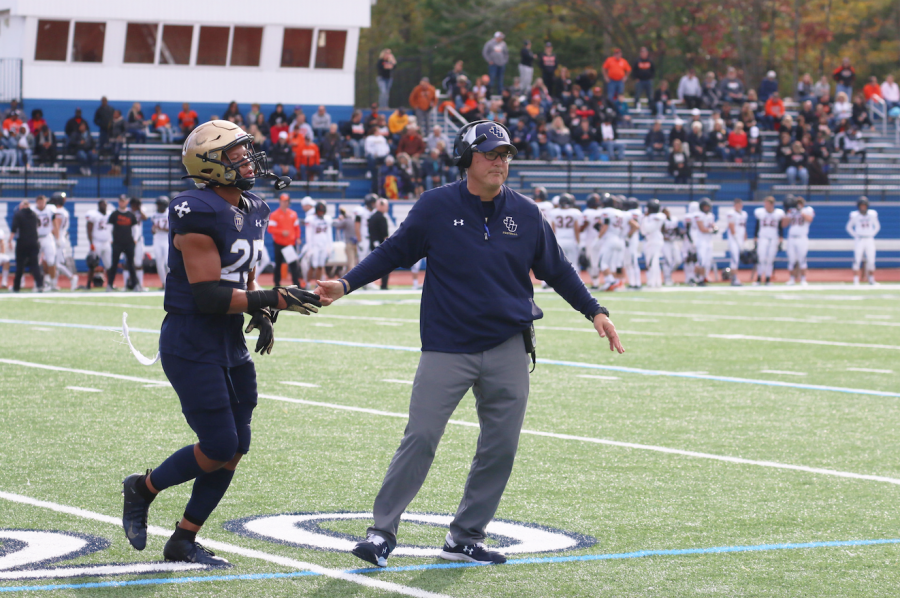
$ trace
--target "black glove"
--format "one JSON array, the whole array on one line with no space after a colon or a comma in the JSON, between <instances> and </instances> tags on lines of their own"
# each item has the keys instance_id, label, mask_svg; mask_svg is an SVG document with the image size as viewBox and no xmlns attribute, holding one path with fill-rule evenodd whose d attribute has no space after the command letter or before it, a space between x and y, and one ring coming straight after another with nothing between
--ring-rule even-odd
<instances>
[{"instance_id":1,"label":"black glove","mask_svg":"<svg viewBox=\"0 0 900 598\"><path fill-rule=\"evenodd\" d=\"M318 295L304 290L296 286L290 286L284 287L278 286L273 288L284 299L287 305L286 310L298 312L308 316L312 312L318 312L318 308L322 306Z\"/></svg>"},{"instance_id":2,"label":"black glove","mask_svg":"<svg viewBox=\"0 0 900 598\"><path fill-rule=\"evenodd\" d=\"M258 340L256 346L255 351L261 355L270 354L274 344L274 323L277 318L277 311L273 312L268 308L263 308L254 312L244 332L249 333L255 329L259 330Z\"/></svg>"}]
</instances>

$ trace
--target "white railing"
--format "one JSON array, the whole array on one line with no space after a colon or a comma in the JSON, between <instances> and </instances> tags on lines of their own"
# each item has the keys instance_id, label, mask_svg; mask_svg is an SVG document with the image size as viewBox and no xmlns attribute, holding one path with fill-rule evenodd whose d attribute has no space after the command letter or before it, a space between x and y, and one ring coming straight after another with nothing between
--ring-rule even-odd
<instances>
[{"instance_id":1,"label":"white railing","mask_svg":"<svg viewBox=\"0 0 900 598\"><path fill-rule=\"evenodd\" d=\"M443 123L444 133L448 139L455 139L456 136L460 128L469 122L453 107L448 105L449 106L445 106Z\"/></svg>"},{"instance_id":2,"label":"white railing","mask_svg":"<svg viewBox=\"0 0 900 598\"><path fill-rule=\"evenodd\" d=\"M874 95L867 102L869 117L874 125L877 116L880 116L882 123L881 122L883 135L887 136L888 111L886 101L878 95Z\"/></svg>"}]
</instances>

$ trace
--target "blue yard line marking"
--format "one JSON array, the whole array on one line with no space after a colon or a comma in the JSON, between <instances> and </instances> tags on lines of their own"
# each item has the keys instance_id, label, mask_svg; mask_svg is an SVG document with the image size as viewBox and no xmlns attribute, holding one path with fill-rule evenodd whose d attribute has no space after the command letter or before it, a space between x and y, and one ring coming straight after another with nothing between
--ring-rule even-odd
<instances>
[{"instance_id":1,"label":"blue yard line marking","mask_svg":"<svg viewBox=\"0 0 900 598\"><path fill-rule=\"evenodd\" d=\"M787 543L741 546L730 546L703 548L659 550L647 550L624 553L600 554L573 556L509 559L505 565L525 565L633 559L657 556L677 556L804 549L900 544L900 539L877 539L870 540L830 541L799 543ZM115 581L78 584L61 584L0 587L0 592L46 591L156 585L225 581L250 581L274 579L284 579L320 575L311 571L299 571L287 573L274 573L163 578L157 578L127 581ZM489 566L484 564L474 563L450 562L396 567L355 569L343 571L349 574L404 572L413 571L454 569Z\"/></svg>"},{"instance_id":2,"label":"blue yard line marking","mask_svg":"<svg viewBox=\"0 0 900 598\"><path fill-rule=\"evenodd\" d=\"M537 362L542 364L630 373L642 375L662 376L724 382L834 392L896 398L900 398L900 393L894 392L807 384L769 380L750 379L706 374L685 373L595 364L538 358ZM311 344L319 344L410 352L421 352L420 348L345 341L275 337L276 342L287 342ZM119 328L91 325L4 319L0 319L0 323L64 327L119 332ZM159 334L159 330L128 327L130 331L155 334Z\"/></svg>"}]
</instances>

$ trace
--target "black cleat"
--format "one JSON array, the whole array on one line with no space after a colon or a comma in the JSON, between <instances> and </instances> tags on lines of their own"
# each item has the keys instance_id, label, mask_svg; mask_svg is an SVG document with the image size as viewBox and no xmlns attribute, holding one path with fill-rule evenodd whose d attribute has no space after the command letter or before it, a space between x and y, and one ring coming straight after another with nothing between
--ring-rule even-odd
<instances>
[{"instance_id":1,"label":"black cleat","mask_svg":"<svg viewBox=\"0 0 900 598\"><path fill-rule=\"evenodd\" d=\"M386 567L387 563L387 558L391 551L385 539L375 534L368 534L366 541L358 542L351 552L354 556L379 567Z\"/></svg>"},{"instance_id":2,"label":"black cleat","mask_svg":"<svg viewBox=\"0 0 900 598\"><path fill-rule=\"evenodd\" d=\"M487 564L502 564L507 561L506 557L500 552L488 550L486 546L482 543L468 544L458 544L452 547L446 541L439 558L452 561L471 562Z\"/></svg>"},{"instance_id":3,"label":"black cleat","mask_svg":"<svg viewBox=\"0 0 900 598\"><path fill-rule=\"evenodd\" d=\"M124 502L122 522L128 540L133 547L140 551L146 547L148 514L150 502L137 492L135 485L141 474L128 475L123 482L123 491Z\"/></svg>"},{"instance_id":4,"label":"black cleat","mask_svg":"<svg viewBox=\"0 0 900 598\"><path fill-rule=\"evenodd\" d=\"M165 545L163 555L166 561L186 562L202 564L214 567L230 567L231 565L226 559L216 556L212 551L195 541L183 540L170 538Z\"/></svg>"}]
</instances>

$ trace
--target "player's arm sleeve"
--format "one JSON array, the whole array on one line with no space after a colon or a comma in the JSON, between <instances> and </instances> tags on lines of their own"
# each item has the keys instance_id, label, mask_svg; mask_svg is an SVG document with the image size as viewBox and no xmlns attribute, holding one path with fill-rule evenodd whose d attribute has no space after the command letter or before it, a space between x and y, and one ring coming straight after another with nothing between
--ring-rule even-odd
<instances>
[{"instance_id":1,"label":"player's arm sleeve","mask_svg":"<svg viewBox=\"0 0 900 598\"><path fill-rule=\"evenodd\" d=\"M588 317L592 317L600 308L599 304L590 294L572 264L568 262L558 244L551 226L541 217L538 223L538 235L532 269L538 278L545 281L576 310Z\"/></svg>"},{"instance_id":2,"label":"player's arm sleeve","mask_svg":"<svg viewBox=\"0 0 900 598\"><path fill-rule=\"evenodd\" d=\"M426 211L421 198L412 208L406 218L394 234L389 237L362 261L342 278L350 285L351 291L383 277L398 267L409 268L425 256L428 244L428 220Z\"/></svg>"}]
</instances>

